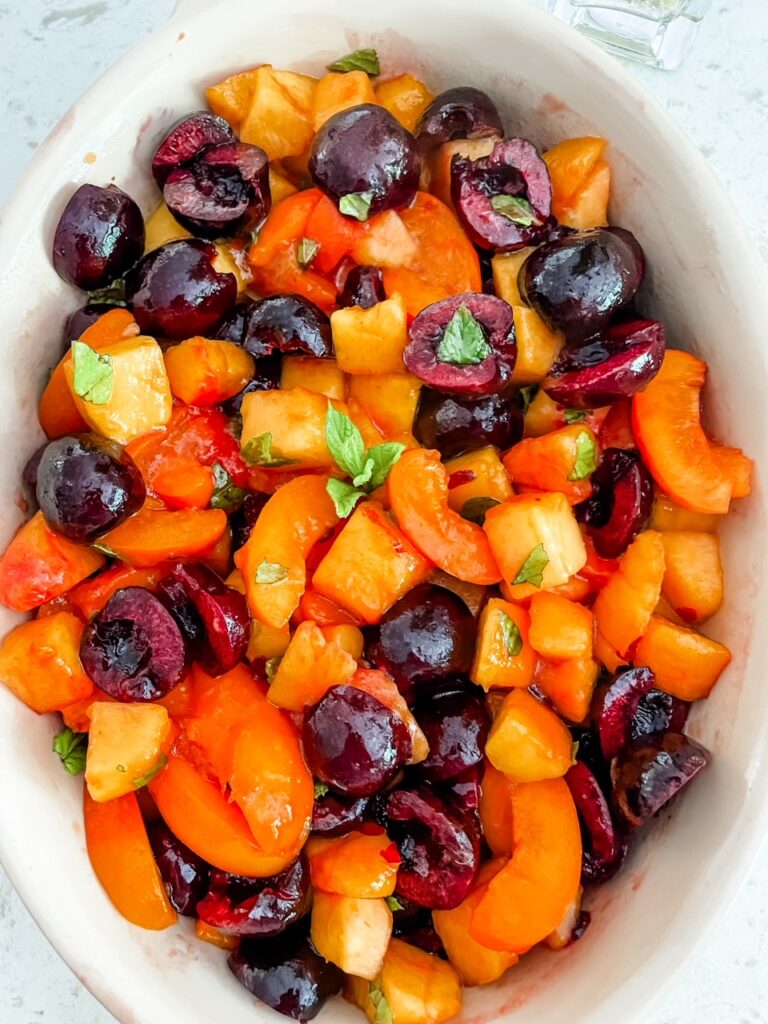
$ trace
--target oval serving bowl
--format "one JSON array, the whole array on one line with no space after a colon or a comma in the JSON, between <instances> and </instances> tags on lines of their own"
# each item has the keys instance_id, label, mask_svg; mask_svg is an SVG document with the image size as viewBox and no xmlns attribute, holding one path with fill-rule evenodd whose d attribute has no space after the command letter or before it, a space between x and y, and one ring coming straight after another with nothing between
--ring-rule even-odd
<instances>
[{"instance_id":1,"label":"oval serving bowl","mask_svg":"<svg viewBox=\"0 0 768 1024\"><path fill-rule=\"evenodd\" d=\"M710 363L706 405L710 426L718 436L758 457L754 493L728 520L722 538L728 580L725 607L706 629L733 649L734 661L706 704L694 714L689 731L714 751L714 765L670 815L653 825L619 878L592 896L593 924L582 942L563 953L536 952L495 985L465 993L464 1024L507 1022L605 1024L641 1022L735 894L768 825L768 637L755 626L768 608L765 562L767 463L759 460L768 431L768 365L762 339L768 316L768 281L756 249L700 154L622 67L571 30L517 0L469 10L461 0L391 0L379 6L352 0L217 0L183 0L171 20L111 69L67 114L36 154L3 212L0 234L0 334L4 371L0 377L0 418L4 455L0 471L0 542L4 545L22 519L17 482L25 460L42 439L34 412L47 371L61 352L61 324L79 297L57 277L48 258L53 227L68 195L81 181L118 182L150 213L158 201L148 166L158 133L178 116L203 105L203 87L236 70L264 62L319 74L330 60L360 45L376 45L387 74L411 69L435 89L469 83L489 90L503 111L507 129L545 146L571 134L606 135L615 179L611 218L639 235L651 266L643 304L666 323L673 344L692 349ZM48 937L79 977L123 1024L238 1024L279 1019L233 981L221 952L194 940L190 921L161 934L142 932L120 918L97 883L85 854L79 785L63 773L50 751L54 721L36 717L0 687L0 856L15 886ZM324 1021L360 1022L360 1013L337 998L321 1014ZM0 617L3 632L15 618L5 610Z\"/></svg>"}]
</instances>

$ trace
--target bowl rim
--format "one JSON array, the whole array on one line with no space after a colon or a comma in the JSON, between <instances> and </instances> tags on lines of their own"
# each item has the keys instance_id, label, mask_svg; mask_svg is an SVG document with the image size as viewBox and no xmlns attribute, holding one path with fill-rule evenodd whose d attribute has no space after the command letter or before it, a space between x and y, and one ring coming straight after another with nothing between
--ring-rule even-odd
<instances>
[{"instance_id":1,"label":"bowl rim","mask_svg":"<svg viewBox=\"0 0 768 1024\"><path fill-rule=\"evenodd\" d=\"M662 105L619 60L600 49L595 43L526 0L506 0L504 19L550 37L557 45L582 58L607 86L614 84L634 105L639 118L652 122L666 145L673 148L715 206L727 214L729 245L740 257L740 278L747 278L754 295L761 295L768 316L768 271L740 214L704 156ZM181 31L210 10L210 0L178 0L170 17L109 67L66 111L28 162L0 211L0 265L7 265L25 221L24 213L35 202L48 176L49 167L68 155L69 135L75 124L75 111L89 123L97 123L99 116L112 106L121 79L153 48L174 41ZM650 996L647 987L642 1002L624 1004L623 1024L640 1024L656 1009L684 971L698 955L714 927L735 900L768 835L768 789L751 786L738 822L738 855L726 878L720 878L706 889L706 909L702 906L695 919L699 926L692 941L667 951L665 971L655 970L656 952L638 967L635 982L650 974L653 980ZM72 949L64 923L50 916L50 908L23 856L22 847L13 843L10 830L0 828L0 862L23 903L55 951L101 1004L115 1016L126 1010L126 993L101 972L97 976L92 970L87 951ZM129 994L133 1009L144 1024L154 1020L151 1003L139 987ZM446 7L462 11L461 0L410 0L414 6L446 12ZM337 0L336 9L340 19L344 8L357 7L356 0ZM762 353L764 370L767 355ZM498 17L502 11L489 12Z\"/></svg>"}]
</instances>

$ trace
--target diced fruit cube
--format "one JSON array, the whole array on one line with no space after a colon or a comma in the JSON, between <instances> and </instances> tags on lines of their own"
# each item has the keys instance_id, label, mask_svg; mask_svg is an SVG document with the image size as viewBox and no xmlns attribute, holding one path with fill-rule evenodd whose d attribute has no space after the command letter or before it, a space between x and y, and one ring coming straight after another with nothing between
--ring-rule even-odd
<instances>
[{"instance_id":1,"label":"diced fruit cube","mask_svg":"<svg viewBox=\"0 0 768 1024\"><path fill-rule=\"evenodd\" d=\"M47 713L91 697L94 688L92 682L82 669L79 658L79 646L85 625L74 615L63 611L21 624L7 634L0 645L0 680L24 703L38 713Z\"/></svg>"},{"instance_id":2,"label":"diced fruit cube","mask_svg":"<svg viewBox=\"0 0 768 1024\"><path fill-rule=\"evenodd\" d=\"M174 217L163 201L156 209L147 220L145 226L145 251L149 252L168 242L191 237L191 233L184 228Z\"/></svg>"},{"instance_id":3,"label":"diced fruit cube","mask_svg":"<svg viewBox=\"0 0 768 1024\"><path fill-rule=\"evenodd\" d=\"M329 72L320 79L315 90L312 106L312 125L315 132L333 115L354 106L377 103L370 77L362 70L346 72Z\"/></svg>"},{"instance_id":4,"label":"diced fruit cube","mask_svg":"<svg viewBox=\"0 0 768 1024\"><path fill-rule=\"evenodd\" d=\"M102 567L105 561L104 556L95 550L72 542L49 528L40 511L21 526L0 558L0 603L15 611L29 611L63 594Z\"/></svg>"},{"instance_id":5,"label":"diced fruit cube","mask_svg":"<svg viewBox=\"0 0 768 1024\"><path fill-rule=\"evenodd\" d=\"M430 191L439 199L448 206L452 206L451 185L451 164L453 157L457 155L476 160L489 155L498 140L494 138L483 138L479 139L459 139L442 144L436 151L431 159L429 167L431 176L430 181Z\"/></svg>"},{"instance_id":6,"label":"diced fruit cube","mask_svg":"<svg viewBox=\"0 0 768 1024\"><path fill-rule=\"evenodd\" d=\"M282 200L298 191L297 187L293 183L274 163L270 163L269 172L270 191L273 207Z\"/></svg>"},{"instance_id":7,"label":"diced fruit cube","mask_svg":"<svg viewBox=\"0 0 768 1024\"><path fill-rule=\"evenodd\" d=\"M527 258L535 251L535 247L530 246L507 253L498 253L492 257L492 269L495 292L499 297L503 299L513 307L526 307L518 287L519 273Z\"/></svg>"},{"instance_id":8,"label":"diced fruit cube","mask_svg":"<svg viewBox=\"0 0 768 1024\"><path fill-rule=\"evenodd\" d=\"M605 138L588 136L563 140L543 155L549 171L553 193L553 213L560 220L562 211L566 209L575 196L582 190L605 150L606 142Z\"/></svg>"},{"instance_id":9,"label":"diced fruit cube","mask_svg":"<svg viewBox=\"0 0 768 1024\"><path fill-rule=\"evenodd\" d=\"M285 70L273 69L272 73L275 79L299 109L306 114L310 113L313 106L315 92L318 85L318 79L298 72Z\"/></svg>"},{"instance_id":10,"label":"diced fruit cube","mask_svg":"<svg viewBox=\"0 0 768 1024\"><path fill-rule=\"evenodd\" d=\"M593 607L596 629L622 658L626 656L632 644L645 633L660 597L665 568L664 547L661 534L647 529L639 535L621 558L618 569L610 578L598 595Z\"/></svg>"},{"instance_id":11,"label":"diced fruit cube","mask_svg":"<svg viewBox=\"0 0 768 1024\"><path fill-rule=\"evenodd\" d=\"M348 683L357 669L356 659L339 644L327 640L320 628L312 622L303 622L297 628L278 666L270 686L269 696L271 701L281 707L298 712L318 702L331 687Z\"/></svg>"},{"instance_id":12,"label":"diced fruit cube","mask_svg":"<svg viewBox=\"0 0 768 1024\"><path fill-rule=\"evenodd\" d=\"M611 167L605 160L599 160L577 193L573 196L568 204L562 207L557 216L560 224L580 230L588 230L608 225L608 207L611 185Z\"/></svg>"},{"instance_id":13,"label":"diced fruit cube","mask_svg":"<svg viewBox=\"0 0 768 1024\"><path fill-rule=\"evenodd\" d=\"M297 104L295 97L285 87L287 81L279 81L276 72L267 64L254 71L250 104L240 126L240 138L242 142L261 146L267 153L270 160L300 155L309 147L313 132L310 112Z\"/></svg>"},{"instance_id":14,"label":"diced fruit cube","mask_svg":"<svg viewBox=\"0 0 768 1024\"><path fill-rule=\"evenodd\" d=\"M288 624L281 627L274 627L266 625L254 619L252 623L250 636L246 656L249 661L281 657L287 649L291 638Z\"/></svg>"},{"instance_id":15,"label":"diced fruit cube","mask_svg":"<svg viewBox=\"0 0 768 1024\"><path fill-rule=\"evenodd\" d=\"M497 502L502 502L509 498L513 493L510 481L497 450L493 447L489 446L459 456L446 462L446 469L449 475L448 485L449 489L448 502L450 507L461 514L467 502L477 499L491 499Z\"/></svg>"},{"instance_id":16,"label":"diced fruit cube","mask_svg":"<svg viewBox=\"0 0 768 1024\"><path fill-rule=\"evenodd\" d=\"M579 658L590 658L592 653L593 619L590 610L557 594L545 592L533 596L530 605L530 629L529 634L531 646L541 657L552 660L563 660Z\"/></svg>"},{"instance_id":17,"label":"diced fruit cube","mask_svg":"<svg viewBox=\"0 0 768 1024\"><path fill-rule=\"evenodd\" d=\"M730 651L723 645L691 629L677 625L655 614L635 649L634 664L651 668L655 675L657 687L682 700L693 701L707 697L731 659Z\"/></svg>"},{"instance_id":18,"label":"diced fruit cube","mask_svg":"<svg viewBox=\"0 0 768 1024\"><path fill-rule=\"evenodd\" d=\"M537 686L552 702L560 715L574 723L580 723L585 720L589 712L592 697L600 669L599 665L593 658L576 658L555 663L542 663L539 668L536 679Z\"/></svg>"},{"instance_id":19,"label":"diced fruit cube","mask_svg":"<svg viewBox=\"0 0 768 1024\"><path fill-rule=\"evenodd\" d=\"M405 304L397 293L368 309L354 306L335 311L331 317L333 339L337 362L342 371L353 375L404 374L403 352L408 342L407 321Z\"/></svg>"},{"instance_id":20,"label":"diced fruit cube","mask_svg":"<svg viewBox=\"0 0 768 1024\"><path fill-rule=\"evenodd\" d=\"M349 378L349 397L356 399L376 426L386 438L394 439L411 432L415 417L422 385L418 378L406 373L394 373L390 374L358 375Z\"/></svg>"},{"instance_id":21,"label":"diced fruit cube","mask_svg":"<svg viewBox=\"0 0 768 1024\"><path fill-rule=\"evenodd\" d=\"M345 394L345 384L344 375L334 360L317 358L306 356L288 356L283 359L281 367L281 376L280 387L282 391L298 388L324 395L328 398L344 402Z\"/></svg>"},{"instance_id":22,"label":"diced fruit cube","mask_svg":"<svg viewBox=\"0 0 768 1024\"><path fill-rule=\"evenodd\" d=\"M384 899L361 899L317 891L314 895L311 922L311 939L318 952L327 960L337 965L347 974L370 980L374 979L380 972L392 933L393 915Z\"/></svg>"},{"instance_id":23,"label":"diced fruit cube","mask_svg":"<svg viewBox=\"0 0 768 1024\"><path fill-rule=\"evenodd\" d=\"M165 353L165 366L172 394L186 404L198 406L215 405L239 393L252 378L255 367L254 358L240 346L230 341L195 337L168 348Z\"/></svg>"},{"instance_id":24,"label":"diced fruit cube","mask_svg":"<svg viewBox=\"0 0 768 1024\"><path fill-rule=\"evenodd\" d=\"M406 73L378 84L375 91L377 101L389 111L408 131L413 132L421 115L434 97L423 82Z\"/></svg>"},{"instance_id":25,"label":"diced fruit cube","mask_svg":"<svg viewBox=\"0 0 768 1024\"><path fill-rule=\"evenodd\" d=\"M378 502L368 501L359 504L315 572L313 579L313 588L359 616L369 624L375 624L392 604L429 575L431 567L394 525Z\"/></svg>"},{"instance_id":26,"label":"diced fruit cube","mask_svg":"<svg viewBox=\"0 0 768 1024\"><path fill-rule=\"evenodd\" d=\"M457 1015L461 1008L461 990L459 976L450 964L398 939L391 939L381 972L373 982L348 976L345 992L348 999L363 1009L372 1024L378 1024L391 1018L392 1024L441 1024Z\"/></svg>"},{"instance_id":27,"label":"diced fruit cube","mask_svg":"<svg viewBox=\"0 0 768 1024\"><path fill-rule=\"evenodd\" d=\"M352 258L361 265L371 265L384 268L410 267L418 255L418 246L415 238L408 229L400 216L393 209L383 212L369 220L355 242L352 252Z\"/></svg>"},{"instance_id":28,"label":"diced fruit cube","mask_svg":"<svg viewBox=\"0 0 768 1024\"><path fill-rule=\"evenodd\" d=\"M327 642L336 644L346 651L357 661L362 657L365 641L362 631L356 626L346 623L337 623L339 624L321 625L321 630Z\"/></svg>"},{"instance_id":29,"label":"diced fruit cube","mask_svg":"<svg viewBox=\"0 0 768 1024\"><path fill-rule=\"evenodd\" d=\"M94 872L109 898L123 917L142 928L153 930L161 930L175 923L177 918L154 858L136 796L133 792L107 803L96 803L85 789L84 794L84 818L87 849Z\"/></svg>"},{"instance_id":30,"label":"diced fruit cube","mask_svg":"<svg viewBox=\"0 0 768 1024\"><path fill-rule=\"evenodd\" d=\"M513 309L517 347L517 356L510 382L518 386L528 385L540 382L548 373L564 344L563 336L560 332L552 330L534 310L522 305L515 305Z\"/></svg>"},{"instance_id":31,"label":"diced fruit cube","mask_svg":"<svg viewBox=\"0 0 768 1024\"><path fill-rule=\"evenodd\" d=\"M227 120L233 128L237 129L246 116L250 105L257 76L258 69L251 69L244 72L235 74L216 84L206 89L206 99L213 112Z\"/></svg>"},{"instance_id":32,"label":"diced fruit cube","mask_svg":"<svg viewBox=\"0 0 768 1024\"><path fill-rule=\"evenodd\" d=\"M509 585L509 594L517 601L531 596L540 589L549 589L566 583L570 577L581 570L587 561L587 554L581 532L566 497L558 491L544 494L528 494L515 496L488 511L484 525L491 547L504 579Z\"/></svg>"},{"instance_id":33,"label":"diced fruit cube","mask_svg":"<svg viewBox=\"0 0 768 1024\"><path fill-rule=\"evenodd\" d=\"M536 663L536 657L529 640L529 614L523 607L492 597L483 609L478 626L478 634L473 664L470 674L472 681L487 690L493 687L501 688L526 687L532 682Z\"/></svg>"},{"instance_id":34,"label":"diced fruit cube","mask_svg":"<svg viewBox=\"0 0 768 1024\"><path fill-rule=\"evenodd\" d=\"M515 953L492 950L480 944L470 933L469 929L474 910L487 889L488 883L507 862L503 858L484 864L468 896L456 907L450 910L433 911L434 926L442 942L450 962L458 972L464 985L471 986L488 984L499 979L520 957Z\"/></svg>"},{"instance_id":35,"label":"diced fruit cube","mask_svg":"<svg viewBox=\"0 0 768 1024\"><path fill-rule=\"evenodd\" d=\"M544 391L539 389L525 412L524 421L524 437L538 438L565 426L564 407L557 403Z\"/></svg>"},{"instance_id":36,"label":"diced fruit cube","mask_svg":"<svg viewBox=\"0 0 768 1024\"><path fill-rule=\"evenodd\" d=\"M564 493L572 505L584 500L592 493L591 475L598 466L599 450L597 440L592 430L582 422L560 428L540 437L528 437L512 447L504 457L503 464L513 483L542 491L558 491Z\"/></svg>"},{"instance_id":37,"label":"diced fruit cube","mask_svg":"<svg viewBox=\"0 0 768 1024\"><path fill-rule=\"evenodd\" d=\"M311 838L306 849L313 885L316 889L349 897L366 899L390 896L394 892L400 859L397 847L388 837L384 830L370 824L364 831L351 832L341 838L331 839Z\"/></svg>"},{"instance_id":38,"label":"diced fruit cube","mask_svg":"<svg viewBox=\"0 0 768 1024\"><path fill-rule=\"evenodd\" d=\"M670 498L657 491L654 498L650 521L650 527L654 530L663 532L672 531L691 531L712 533L716 532L723 518L721 515L695 512L678 505Z\"/></svg>"},{"instance_id":39,"label":"diced fruit cube","mask_svg":"<svg viewBox=\"0 0 768 1024\"><path fill-rule=\"evenodd\" d=\"M669 531L661 534L665 557L665 569L662 587L662 595L681 619L687 623L701 622L715 614L722 605L724 588L719 542L715 534L703 532L683 531Z\"/></svg>"},{"instance_id":40,"label":"diced fruit cube","mask_svg":"<svg viewBox=\"0 0 768 1024\"><path fill-rule=\"evenodd\" d=\"M111 359L112 387L110 398L101 405L80 397L75 392L74 363L69 357L64 365L68 385L78 412L93 430L124 445L134 439L166 425L170 421L172 410L172 397L161 348L152 337L140 336L109 344L99 349L99 356L107 356Z\"/></svg>"},{"instance_id":41,"label":"diced fruit cube","mask_svg":"<svg viewBox=\"0 0 768 1024\"><path fill-rule=\"evenodd\" d=\"M253 464L289 466L293 469L321 468L329 469L335 464L325 441L325 421L329 402L325 396L302 388L294 388L288 391L276 390L250 392L244 397L241 408L243 423L240 446L246 452L245 459ZM270 443L262 452L262 439L268 436Z\"/></svg>"},{"instance_id":42,"label":"diced fruit cube","mask_svg":"<svg viewBox=\"0 0 768 1024\"><path fill-rule=\"evenodd\" d=\"M562 777L573 763L571 734L556 714L524 690L516 689L509 693L502 704L500 712L494 721L486 745L486 755L492 764L514 782L533 782Z\"/></svg>"},{"instance_id":43,"label":"diced fruit cube","mask_svg":"<svg viewBox=\"0 0 768 1024\"><path fill-rule=\"evenodd\" d=\"M131 793L145 785L163 768L166 762L166 748L171 732L171 722L166 708L157 704L133 704L98 702L93 704L90 713L90 731L85 776L89 794L94 801L103 802Z\"/></svg>"}]
</instances>

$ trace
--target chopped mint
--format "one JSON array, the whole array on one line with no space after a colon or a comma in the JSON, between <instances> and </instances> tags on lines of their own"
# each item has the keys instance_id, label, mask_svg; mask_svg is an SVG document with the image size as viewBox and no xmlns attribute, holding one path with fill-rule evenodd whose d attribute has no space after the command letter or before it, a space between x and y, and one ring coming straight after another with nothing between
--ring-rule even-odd
<instances>
[{"instance_id":1,"label":"chopped mint","mask_svg":"<svg viewBox=\"0 0 768 1024\"><path fill-rule=\"evenodd\" d=\"M214 463L212 469L214 480L214 491L210 502L211 508L229 511L241 504L246 495L246 491L235 484L226 469L218 463Z\"/></svg>"},{"instance_id":2,"label":"chopped mint","mask_svg":"<svg viewBox=\"0 0 768 1024\"><path fill-rule=\"evenodd\" d=\"M342 214L353 218L361 222L365 222L368 218L374 195L373 191L366 191L364 192L347 194L340 199L339 204L339 209Z\"/></svg>"},{"instance_id":3,"label":"chopped mint","mask_svg":"<svg viewBox=\"0 0 768 1024\"><path fill-rule=\"evenodd\" d=\"M572 482L579 481L587 478L596 470L599 460L598 449L591 435L586 431L582 431L576 439L576 457L573 469L566 479Z\"/></svg>"},{"instance_id":4,"label":"chopped mint","mask_svg":"<svg viewBox=\"0 0 768 1024\"><path fill-rule=\"evenodd\" d=\"M272 432L266 433L250 438L241 450L241 456L248 465L255 466L279 467L289 465L294 461L275 454L272 449Z\"/></svg>"},{"instance_id":5,"label":"chopped mint","mask_svg":"<svg viewBox=\"0 0 768 1024\"><path fill-rule=\"evenodd\" d=\"M528 583L540 588L543 578L543 573L550 560L543 544L540 543L533 548L522 565L517 575L512 582L513 585Z\"/></svg>"},{"instance_id":6,"label":"chopped mint","mask_svg":"<svg viewBox=\"0 0 768 1024\"><path fill-rule=\"evenodd\" d=\"M271 563L263 559L256 568L255 577L255 582L258 584L270 585L278 583L282 581L288 577L289 571L287 567L279 563Z\"/></svg>"},{"instance_id":7,"label":"chopped mint","mask_svg":"<svg viewBox=\"0 0 768 1024\"><path fill-rule=\"evenodd\" d=\"M461 509L461 516L478 524L483 525L486 514L489 510L500 503L497 499L486 497L475 497L467 500L463 505Z\"/></svg>"},{"instance_id":8,"label":"chopped mint","mask_svg":"<svg viewBox=\"0 0 768 1024\"><path fill-rule=\"evenodd\" d=\"M77 396L94 405L105 405L112 397L114 378L113 360L110 355L98 353L88 345L79 341L72 341L73 376L73 389Z\"/></svg>"},{"instance_id":9,"label":"chopped mint","mask_svg":"<svg viewBox=\"0 0 768 1024\"><path fill-rule=\"evenodd\" d=\"M442 362L461 366L470 365L477 365L492 354L492 349L479 322L465 304L461 304L453 315L447 326L437 349L437 359Z\"/></svg>"},{"instance_id":10,"label":"chopped mint","mask_svg":"<svg viewBox=\"0 0 768 1024\"><path fill-rule=\"evenodd\" d=\"M519 628L517 624L508 613L502 611L500 617L500 624L507 652L509 656L513 658L518 656L522 650L523 644L522 636Z\"/></svg>"},{"instance_id":11,"label":"chopped mint","mask_svg":"<svg viewBox=\"0 0 768 1024\"><path fill-rule=\"evenodd\" d=\"M525 198L508 195L494 195L490 201L493 210L497 213L521 227L539 226L541 222L536 216L532 206Z\"/></svg>"},{"instance_id":12,"label":"chopped mint","mask_svg":"<svg viewBox=\"0 0 768 1024\"><path fill-rule=\"evenodd\" d=\"M339 72L347 72L359 70L364 72L370 76L378 76L380 72L380 64L377 52L374 48L361 48L346 55L328 66L328 70Z\"/></svg>"},{"instance_id":13,"label":"chopped mint","mask_svg":"<svg viewBox=\"0 0 768 1024\"><path fill-rule=\"evenodd\" d=\"M69 774L74 775L80 774L85 771L88 739L88 733L76 733L70 728L65 726L53 739L52 749L60 758L65 771Z\"/></svg>"}]
</instances>

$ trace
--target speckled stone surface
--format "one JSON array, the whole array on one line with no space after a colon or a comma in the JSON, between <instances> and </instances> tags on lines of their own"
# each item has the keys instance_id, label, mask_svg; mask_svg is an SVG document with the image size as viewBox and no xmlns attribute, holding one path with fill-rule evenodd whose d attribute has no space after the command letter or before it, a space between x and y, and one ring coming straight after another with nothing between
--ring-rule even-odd
<instances>
[{"instance_id":1,"label":"speckled stone surface","mask_svg":"<svg viewBox=\"0 0 768 1024\"><path fill-rule=\"evenodd\" d=\"M634 72L696 142L724 182L768 263L768 3L762 0L715 0L686 66L678 73L665 73L635 67ZM26 0L22 3L0 1L0 94L3 98L3 158L0 167L0 200L4 200L36 146L80 93L111 63L170 14L173 0ZM768 1024L768 846L745 882L740 897L709 939L701 955L648 1024ZM114 1024L114 1019L90 996L51 949L0 870L0 1022L8 1024ZM564 1022L578 1023L578 1010L564 1007Z\"/></svg>"}]
</instances>

